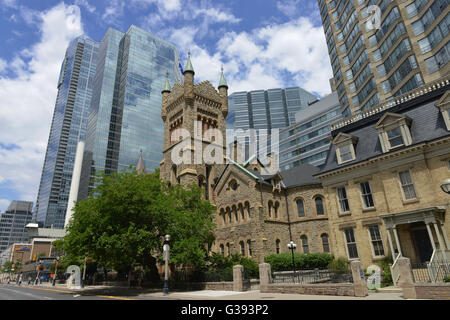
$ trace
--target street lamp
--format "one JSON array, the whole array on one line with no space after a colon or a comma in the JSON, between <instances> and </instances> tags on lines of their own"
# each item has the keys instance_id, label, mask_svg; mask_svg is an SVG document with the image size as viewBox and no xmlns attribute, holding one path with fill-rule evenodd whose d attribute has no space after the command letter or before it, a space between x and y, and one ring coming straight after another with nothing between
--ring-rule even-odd
<instances>
[{"instance_id":1,"label":"street lamp","mask_svg":"<svg viewBox=\"0 0 450 320\"><path fill-rule=\"evenodd\" d=\"M56 282L57 270L59 260L59 256L57 256L55 262L55 272L52 283L52 286L55 286Z\"/></svg>"},{"instance_id":2,"label":"street lamp","mask_svg":"<svg viewBox=\"0 0 450 320\"><path fill-rule=\"evenodd\" d=\"M442 183L441 188L445 193L450 194L450 179L446 179L443 181L443 185Z\"/></svg>"},{"instance_id":3,"label":"street lamp","mask_svg":"<svg viewBox=\"0 0 450 320\"><path fill-rule=\"evenodd\" d=\"M296 248L296 244L291 240L289 244L287 245L288 247L288 249L290 249L292 253L292 257L293 273L293 278L295 284L295 272L296 272L295 268L294 251Z\"/></svg>"},{"instance_id":4,"label":"street lamp","mask_svg":"<svg viewBox=\"0 0 450 320\"><path fill-rule=\"evenodd\" d=\"M88 252L87 254L86 252L84 262L83 277L81 285L82 288L84 288L85 284L86 267L86 265Z\"/></svg>"},{"instance_id":5,"label":"street lamp","mask_svg":"<svg viewBox=\"0 0 450 320\"><path fill-rule=\"evenodd\" d=\"M163 293L164 295L168 295L168 288L169 290L168 281L168 275L169 269L168 271L169 253L170 248L169 244L170 240L170 235L166 235L163 247L163 257L165 261L165 275L164 282Z\"/></svg>"}]
</instances>

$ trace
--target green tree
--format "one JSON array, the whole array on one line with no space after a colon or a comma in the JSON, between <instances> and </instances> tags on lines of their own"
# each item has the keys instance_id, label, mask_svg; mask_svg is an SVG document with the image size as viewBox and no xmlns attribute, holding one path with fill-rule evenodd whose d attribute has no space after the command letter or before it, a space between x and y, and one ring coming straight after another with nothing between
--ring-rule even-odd
<instances>
[{"instance_id":1,"label":"green tree","mask_svg":"<svg viewBox=\"0 0 450 320\"><path fill-rule=\"evenodd\" d=\"M140 175L135 171L125 170L120 173L114 173L110 175L102 174L98 176L97 185L89 199L76 202L73 217L68 226L68 233L62 242L56 244L59 250L65 250L65 260L81 265L86 253L96 261L99 266L127 273L135 263L150 266L153 255L160 258L162 250L162 240L165 234L171 234L171 262L195 267L205 265L207 245L212 243L214 226L213 218L214 207L207 201L202 200L202 191L198 186L192 185L185 188L178 186L170 186L159 179L159 171L145 175Z\"/></svg>"}]
</instances>

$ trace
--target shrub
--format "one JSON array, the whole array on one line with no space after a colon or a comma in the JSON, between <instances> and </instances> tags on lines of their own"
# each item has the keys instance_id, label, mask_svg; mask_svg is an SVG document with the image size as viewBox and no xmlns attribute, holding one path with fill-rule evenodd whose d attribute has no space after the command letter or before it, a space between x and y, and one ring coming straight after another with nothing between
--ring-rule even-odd
<instances>
[{"instance_id":1,"label":"shrub","mask_svg":"<svg viewBox=\"0 0 450 320\"><path fill-rule=\"evenodd\" d=\"M294 254L294 261L296 269L305 269L326 268L333 259L333 255L326 253L313 253L311 254ZM292 271L292 253L284 253L282 254L275 254L265 257L264 261L270 264L272 272L281 271Z\"/></svg>"},{"instance_id":2,"label":"shrub","mask_svg":"<svg viewBox=\"0 0 450 320\"><path fill-rule=\"evenodd\" d=\"M379 262L378 265L379 265L381 269L382 283L384 286L388 286L393 285L393 283L390 266L391 259L389 258L385 258L385 259Z\"/></svg>"},{"instance_id":3,"label":"shrub","mask_svg":"<svg viewBox=\"0 0 450 320\"><path fill-rule=\"evenodd\" d=\"M450 283L450 275L446 275L444 278L444 282L446 283Z\"/></svg>"},{"instance_id":4,"label":"shrub","mask_svg":"<svg viewBox=\"0 0 450 320\"><path fill-rule=\"evenodd\" d=\"M246 274L252 278L259 278L259 267L257 263L251 259L244 257L239 254L235 254L230 257L225 257L219 254L214 253L214 254L208 258L210 263L207 271L217 274L227 274L227 278L231 271L232 275L232 267L235 265L242 265Z\"/></svg>"},{"instance_id":5,"label":"shrub","mask_svg":"<svg viewBox=\"0 0 450 320\"><path fill-rule=\"evenodd\" d=\"M339 257L339 258L332 260L328 265L328 269L331 271L344 273L349 271L349 263L347 259L343 257Z\"/></svg>"}]
</instances>

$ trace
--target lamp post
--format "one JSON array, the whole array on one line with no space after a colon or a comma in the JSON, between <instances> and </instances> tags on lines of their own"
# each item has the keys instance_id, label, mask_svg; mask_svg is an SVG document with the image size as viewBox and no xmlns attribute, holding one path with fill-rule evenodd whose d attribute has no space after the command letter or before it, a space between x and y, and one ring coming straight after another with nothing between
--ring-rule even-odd
<instances>
[{"instance_id":1,"label":"lamp post","mask_svg":"<svg viewBox=\"0 0 450 320\"><path fill-rule=\"evenodd\" d=\"M169 269L168 271L169 253L170 248L169 243L170 239L170 235L166 235L163 247L163 255L165 262L165 273L164 284L163 293L164 295L168 295L168 288L169 290L168 281L168 275Z\"/></svg>"},{"instance_id":2,"label":"lamp post","mask_svg":"<svg viewBox=\"0 0 450 320\"><path fill-rule=\"evenodd\" d=\"M450 194L450 179L446 179L443 181L443 185L442 183L441 188L445 193Z\"/></svg>"},{"instance_id":3,"label":"lamp post","mask_svg":"<svg viewBox=\"0 0 450 320\"><path fill-rule=\"evenodd\" d=\"M82 280L81 287L84 288L85 284L86 266L88 252L87 254L86 252L84 262L83 276Z\"/></svg>"},{"instance_id":4,"label":"lamp post","mask_svg":"<svg viewBox=\"0 0 450 320\"><path fill-rule=\"evenodd\" d=\"M291 240L289 244L287 245L288 247L288 249L290 249L292 254L292 258L293 272L293 278L295 284L295 272L296 274L295 266L294 251L296 248L296 244Z\"/></svg>"},{"instance_id":5,"label":"lamp post","mask_svg":"<svg viewBox=\"0 0 450 320\"><path fill-rule=\"evenodd\" d=\"M55 272L52 283L52 286L55 286L56 282L57 270L59 259L59 255L57 258L56 256L55 265Z\"/></svg>"}]
</instances>

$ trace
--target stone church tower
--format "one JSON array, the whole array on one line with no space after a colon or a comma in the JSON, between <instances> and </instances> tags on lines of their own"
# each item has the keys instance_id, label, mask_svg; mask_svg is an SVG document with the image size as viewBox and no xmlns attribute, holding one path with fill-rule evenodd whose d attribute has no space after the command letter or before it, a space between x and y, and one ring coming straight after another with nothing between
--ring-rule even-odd
<instances>
[{"instance_id":1,"label":"stone church tower","mask_svg":"<svg viewBox=\"0 0 450 320\"><path fill-rule=\"evenodd\" d=\"M194 71L189 54L187 64L184 71L184 85L176 82L172 89L167 78L162 94L162 108L161 113L164 124L164 140L163 159L160 165L160 178L173 184L179 184L186 185L194 183L202 187L205 192L205 198L214 202L213 187L217 177L222 171L224 167L226 151L226 117L228 113L228 86L222 71L218 92L208 80L194 84Z\"/></svg>"}]
</instances>

